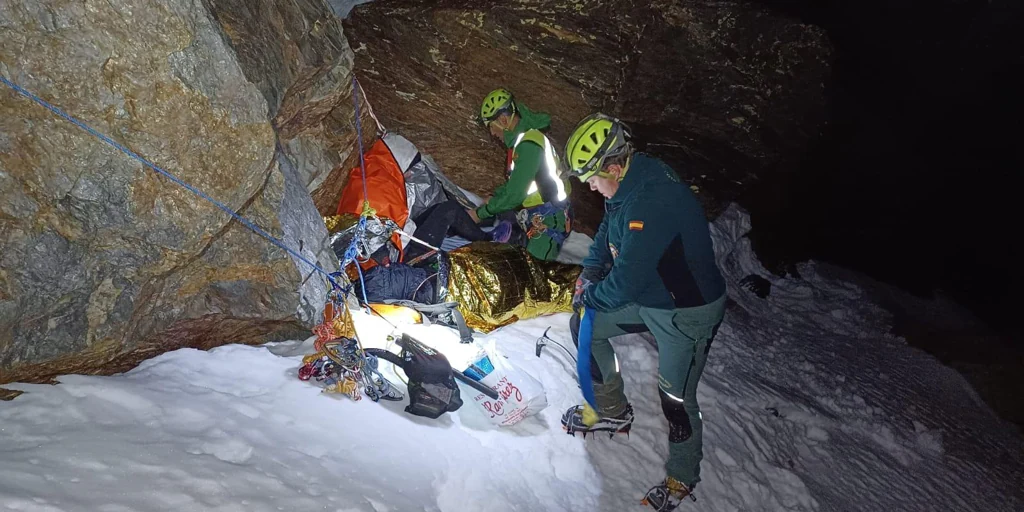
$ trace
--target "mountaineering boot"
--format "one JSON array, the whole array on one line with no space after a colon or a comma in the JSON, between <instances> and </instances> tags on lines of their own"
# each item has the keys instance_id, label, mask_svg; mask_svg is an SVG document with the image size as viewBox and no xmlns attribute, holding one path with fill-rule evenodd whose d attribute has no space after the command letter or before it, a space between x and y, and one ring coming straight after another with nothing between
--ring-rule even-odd
<instances>
[{"instance_id":1,"label":"mountaineering boot","mask_svg":"<svg viewBox=\"0 0 1024 512\"><path fill-rule=\"evenodd\" d=\"M493 229L490 234L492 238L492 241L499 243L507 243L511 237L512 231L512 223L505 221L501 221Z\"/></svg>"},{"instance_id":2,"label":"mountaineering boot","mask_svg":"<svg viewBox=\"0 0 1024 512\"><path fill-rule=\"evenodd\" d=\"M575 436L576 433L582 433L585 438L588 433L605 432L612 437L618 433L629 433L634 417L632 406L628 405L623 413L614 417L601 417L587 404L570 407L562 416L561 423L568 434Z\"/></svg>"},{"instance_id":3,"label":"mountaineering boot","mask_svg":"<svg viewBox=\"0 0 1024 512\"><path fill-rule=\"evenodd\" d=\"M676 509L683 500L688 497L694 502L697 498L693 495L691 490L684 484L670 477L667 477L662 483L651 488L642 500L642 505L648 505L658 512L668 512Z\"/></svg>"}]
</instances>

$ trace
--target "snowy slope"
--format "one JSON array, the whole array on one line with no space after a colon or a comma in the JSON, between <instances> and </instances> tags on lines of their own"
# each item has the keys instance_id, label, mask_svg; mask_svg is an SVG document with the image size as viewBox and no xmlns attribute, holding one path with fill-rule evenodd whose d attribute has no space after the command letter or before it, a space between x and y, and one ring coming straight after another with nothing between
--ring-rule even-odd
<instances>
[{"instance_id":1,"label":"snowy slope","mask_svg":"<svg viewBox=\"0 0 1024 512\"><path fill-rule=\"evenodd\" d=\"M468 401L461 411L433 421L404 414L404 404L361 402L321 394L316 386L294 376L308 345L297 342L264 347L229 345L208 352L181 350L156 357L128 373L110 377L64 376L59 386L9 385L28 392L11 402L0 402L0 510L53 511L388 511L635 510L644 491L663 477L667 427L656 398L656 352L642 335L616 339L629 395L638 415L631 437L579 439L565 435L559 427L560 412L579 400L572 363L554 348L535 358L533 341L551 324L553 338L568 341L567 314L521 322L490 334L512 363L542 381L550 407L513 428L495 429ZM817 276L813 263L799 268L803 280L773 278L758 265L743 234L750 228L744 214L732 208L715 222L716 247L732 287L727 319L715 341L699 393L704 415L705 459L697 503L687 503L682 510L951 510L1008 511L1024 509L1024 445L1016 431L992 415L958 375L888 334L887 316L852 285ZM772 295L765 301L734 284L752 271L773 280ZM454 334L440 327L412 326L409 332L441 348L457 345ZM373 317L359 317L358 326L370 345L382 346L389 328Z\"/></svg>"},{"instance_id":2,"label":"snowy slope","mask_svg":"<svg viewBox=\"0 0 1024 512\"><path fill-rule=\"evenodd\" d=\"M328 5L331 7L335 14L341 18L347 18L354 7L366 3L372 0L327 0Z\"/></svg>"}]
</instances>

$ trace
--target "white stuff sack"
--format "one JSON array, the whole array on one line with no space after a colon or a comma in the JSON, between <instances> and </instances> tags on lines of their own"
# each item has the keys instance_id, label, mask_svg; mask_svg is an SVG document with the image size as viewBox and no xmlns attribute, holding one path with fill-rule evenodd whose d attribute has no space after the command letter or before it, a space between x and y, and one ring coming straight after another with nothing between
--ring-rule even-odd
<instances>
[{"instance_id":1,"label":"white stuff sack","mask_svg":"<svg viewBox=\"0 0 1024 512\"><path fill-rule=\"evenodd\" d=\"M540 382L525 372L515 368L507 359L498 352L492 341L475 357L465 373L472 378L481 377L480 382L496 391L499 395L499 399L495 400L480 392L473 396L473 401L492 424L503 426L512 426L529 416L543 410L547 405L546 395Z\"/></svg>"}]
</instances>

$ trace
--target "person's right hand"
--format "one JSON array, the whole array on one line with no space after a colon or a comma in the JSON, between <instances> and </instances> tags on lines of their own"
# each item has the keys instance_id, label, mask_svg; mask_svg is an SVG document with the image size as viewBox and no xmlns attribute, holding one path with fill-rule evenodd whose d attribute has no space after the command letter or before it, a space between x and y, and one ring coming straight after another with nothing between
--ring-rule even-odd
<instances>
[{"instance_id":1,"label":"person's right hand","mask_svg":"<svg viewBox=\"0 0 1024 512\"><path fill-rule=\"evenodd\" d=\"M481 221L476 212L476 209L471 208L466 210L468 214L475 224L479 224Z\"/></svg>"}]
</instances>

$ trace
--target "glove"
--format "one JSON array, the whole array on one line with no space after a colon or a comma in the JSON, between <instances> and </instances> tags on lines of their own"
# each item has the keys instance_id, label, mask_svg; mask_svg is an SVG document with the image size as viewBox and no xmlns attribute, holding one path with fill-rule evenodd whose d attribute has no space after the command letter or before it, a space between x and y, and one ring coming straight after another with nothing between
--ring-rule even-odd
<instances>
[{"instance_id":1,"label":"glove","mask_svg":"<svg viewBox=\"0 0 1024 512\"><path fill-rule=\"evenodd\" d=\"M582 310L583 306L582 296L586 289L593 285L593 282L585 278L581 275L576 282L574 295L572 301L572 310L578 313Z\"/></svg>"},{"instance_id":2,"label":"glove","mask_svg":"<svg viewBox=\"0 0 1024 512\"><path fill-rule=\"evenodd\" d=\"M586 289L600 281L604 278L604 272L600 269L592 267L587 267L582 271L576 282L572 304L573 310L578 312L582 310L583 306L582 298Z\"/></svg>"}]
</instances>

